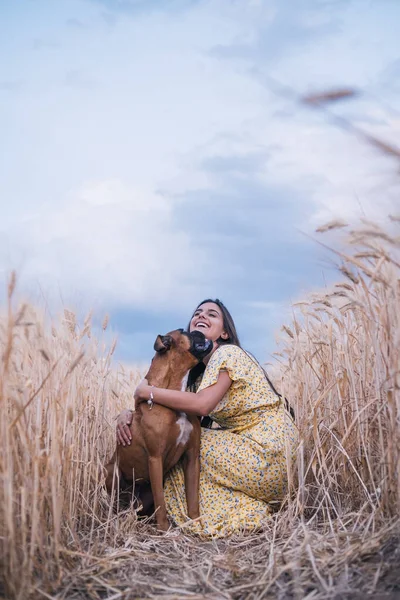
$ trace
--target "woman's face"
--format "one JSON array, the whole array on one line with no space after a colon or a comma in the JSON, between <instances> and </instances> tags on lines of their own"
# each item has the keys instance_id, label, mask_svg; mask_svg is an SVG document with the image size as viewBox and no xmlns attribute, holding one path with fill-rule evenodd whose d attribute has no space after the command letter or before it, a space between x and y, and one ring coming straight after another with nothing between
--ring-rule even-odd
<instances>
[{"instance_id":1,"label":"woman's face","mask_svg":"<svg viewBox=\"0 0 400 600\"><path fill-rule=\"evenodd\" d=\"M220 308L214 302L207 302L196 309L190 323L190 332L197 330L202 332L206 337L214 342L220 338L227 339L228 335L224 329L223 316Z\"/></svg>"}]
</instances>

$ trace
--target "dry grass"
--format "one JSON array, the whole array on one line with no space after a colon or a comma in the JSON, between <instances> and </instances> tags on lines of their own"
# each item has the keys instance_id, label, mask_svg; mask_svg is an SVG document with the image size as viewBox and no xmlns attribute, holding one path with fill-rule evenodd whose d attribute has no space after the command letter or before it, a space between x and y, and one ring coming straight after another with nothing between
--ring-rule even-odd
<instances>
[{"instance_id":1,"label":"dry grass","mask_svg":"<svg viewBox=\"0 0 400 600\"><path fill-rule=\"evenodd\" d=\"M1 583L4 597L21 599L38 598L240 598L356 598L368 591L380 598L400 588L398 543L400 422L400 269L398 221L393 217L391 234L367 223L349 235L348 254L337 254L342 281L327 293L310 299L296 308L293 322L285 326L285 340L279 356L282 366L278 385L295 406L301 439L296 470L290 474L292 496L258 535L245 534L219 541L204 542L175 530L175 535L158 535L151 523L139 522L131 511L115 515L98 480L99 467L109 456L115 440L113 419L120 409L132 405L132 389L141 374L111 367L112 351L91 336L90 316L80 329L73 314L66 310L62 321L48 330L40 315L31 306L13 307L15 280L10 281L6 311L0 321L1 364L0 399L0 527Z\"/></svg>"}]
</instances>

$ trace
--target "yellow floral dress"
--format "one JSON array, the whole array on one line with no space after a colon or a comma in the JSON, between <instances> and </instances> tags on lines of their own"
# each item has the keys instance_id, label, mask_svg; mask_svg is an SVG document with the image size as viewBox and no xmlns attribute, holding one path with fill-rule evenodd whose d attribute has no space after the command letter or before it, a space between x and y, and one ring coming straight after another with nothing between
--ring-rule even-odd
<instances>
[{"instance_id":1,"label":"yellow floral dress","mask_svg":"<svg viewBox=\"0 0 400 600\"><path fill-rule=\"evenodd\" d=\"M260 366L238 346L222 345L214 352L207 366L198 391L215 384L221 370L227 371L232 381L229 390L210 415L223 429L202 429L200 456L200 521L192 521L188 518L182 465L178 463L167 475L164 486L167 511L174 522L188 532L196 533L205 537L220 537L244 530L260 529L263 521L272 513L269 503L282 500L287 490L287 463L293 459L297 443L297 428L286 411L280 398L273 393Z\"/></svg>"}]
</instances>

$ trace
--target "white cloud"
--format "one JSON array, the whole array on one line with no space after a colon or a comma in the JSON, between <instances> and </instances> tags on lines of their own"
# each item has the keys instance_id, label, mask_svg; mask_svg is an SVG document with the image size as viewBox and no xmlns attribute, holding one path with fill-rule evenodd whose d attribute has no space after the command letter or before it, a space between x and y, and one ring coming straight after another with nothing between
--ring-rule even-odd
<instances>
[{"instance_id":1,"label":"white cloud","mask_svg":"<svg viewBox=\"0 0 400 600\"><path fill-rule=\"evenodd\" d=\"M152 308L175 300L178 305L186 300L184 274L190 270L194 260L189 237L183 231L176 231L171 220L171 206L166 199L142 190L128 187L117 179L87 184L74 192L70 192L65 201L51 207L44 213L33 213L23 220L15 220L9 231L8 236L17 260L21 267L25 285L31 286L38 282L46 286L46 292L57 295L58 290L64 289L69 298L85 297L106 304L115 304ZM11 240L19 240L15 248ZM178 281L179 295L175 294Z\"/></svg>"}]
</instances>

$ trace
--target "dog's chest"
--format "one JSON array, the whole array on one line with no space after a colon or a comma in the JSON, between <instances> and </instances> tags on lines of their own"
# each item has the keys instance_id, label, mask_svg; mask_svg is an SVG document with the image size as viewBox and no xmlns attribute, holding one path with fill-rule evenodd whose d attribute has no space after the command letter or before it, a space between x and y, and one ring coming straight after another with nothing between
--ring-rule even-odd
<instances>
[{"instance_id":1,"label":"dog's chest","mask_svg":"<svg viewBox=\"0 0 400 600\"><path fill-rule=\"evenodd\" d=\"M186 414L182 412L179 413L179 417L176 422L179 428L179 433L177 439L176 445L179 446L180 444L185 445L188 441L193 428L192 424L189 421Z\"/></svg>"}]
</instances>

